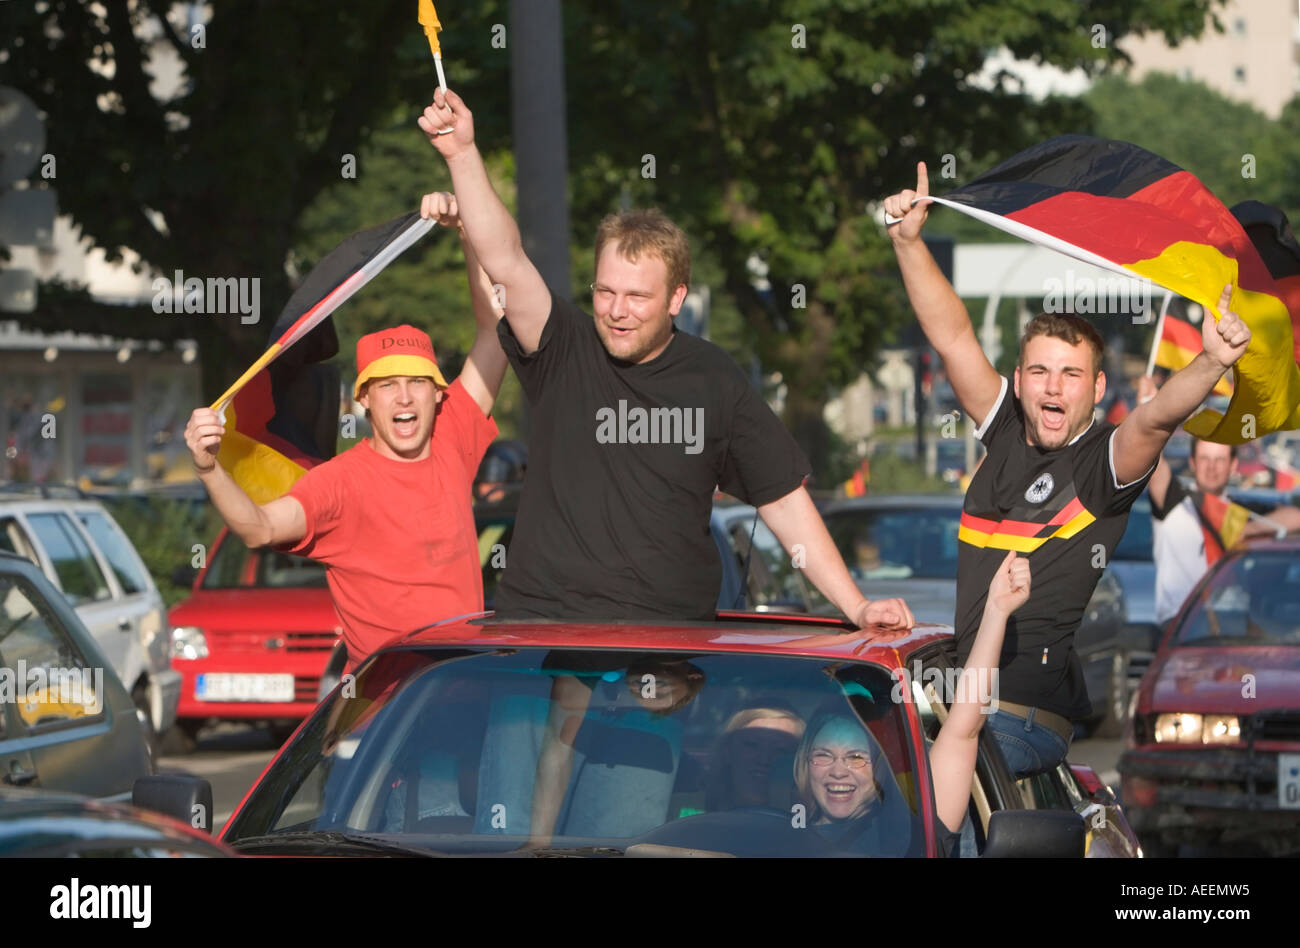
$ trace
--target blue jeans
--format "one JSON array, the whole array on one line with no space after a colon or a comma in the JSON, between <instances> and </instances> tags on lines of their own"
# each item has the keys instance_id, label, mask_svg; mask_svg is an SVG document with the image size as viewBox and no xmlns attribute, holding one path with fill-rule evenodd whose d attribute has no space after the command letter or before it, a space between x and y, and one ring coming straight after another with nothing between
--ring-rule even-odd
<instances>
[{"instance_id":1,"label":"blue jeans","mask_svg":"<svg viewBox=\"0 0 1300 948\"><path fill-rule=\"evenodd\" d=\"M556 822L556 835L586 837L636 837L662 824L666 819L681 750L682 724L679 717L655 715L623 697L616 709L609 699L625 690L621 680L616 687L598 686L576 736L570 780L563 805ZM551 705L549 677L515 687L521 692L494 699L480 764L474 834L528 835L535 778Z\"/></svg>"},{"instance_id":2,"label":"blue jeans","mask_svg":"<svg viewBox=\"0 0 1300 948\"><path fill-rule=\"evenodd\" d=\"M991 731L1013 775L1018 779L1041 773L1054 768L1064 760L1070 744L1054 731L1033 721L1034 709L1030 709L1028 720L1000 710L991 714L985 726Z\"/></svg>"}]
</instances>

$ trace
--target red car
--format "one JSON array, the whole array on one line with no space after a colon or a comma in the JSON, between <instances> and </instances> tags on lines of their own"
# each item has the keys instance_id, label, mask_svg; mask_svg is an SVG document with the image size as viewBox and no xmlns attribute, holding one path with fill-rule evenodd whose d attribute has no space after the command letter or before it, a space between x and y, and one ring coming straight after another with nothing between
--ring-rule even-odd
<instances>
[{"instance_id":1,"label":"red car","mask_svg":"<svg viewBox=\"0 0 1300 948\"><path fill-rule=\"evenodd\" d=\"M947 712L934 691L955 675L951 629L924 625L900 641L856 650L863 640L842 622L805 617L720 613L715 623L621 624L456 620L395 639L364 662L354 680L333 691L272 760L223 828L221 840L244 855L406 855L473 854L644 856L671 854L942 856L926 749ZM967 820L951 855L1135 855L1136 847L1111 794L1085 769L1078 775L1066 765L1017 786L990 736L983 734ZM837 836L809 815L808 801L847 791L830 783L812 788L795 761L813 759L800 737L823 715L844 720L870 748L877 808ZM845 753L845 774L863 774L865 752Z\"/></svg>"},{"instance_id":2,"label":"red car","mask_svg":"<svg viewBox=\"0 0 1300 948\"><path fill-rule=\"evenodd\" d=\"M177 725L192 747L200 728L210 719L270 721L282 740L316 705L323 670L341 631L325 578L324 567L312 561L266 549L251 550L223 529L212 546L205 568L196 576L191 597L171 609L172 665L183 677Z\"/></svg>"},{"instance_id":3,"label":"red car","mask_svg":"<svg viewBox=\"0 0 1300 948\"><path fill-rule=\"evenodd\" d=\"M1170 625L1140 686L1127 749L1119 762L1125 808L1147 855L1176 855L1183 846L1236 849L1271 855L1300 854L1300 540L1261 541L1230 553L1211 568Z\"/></svg>"}]
</instances>

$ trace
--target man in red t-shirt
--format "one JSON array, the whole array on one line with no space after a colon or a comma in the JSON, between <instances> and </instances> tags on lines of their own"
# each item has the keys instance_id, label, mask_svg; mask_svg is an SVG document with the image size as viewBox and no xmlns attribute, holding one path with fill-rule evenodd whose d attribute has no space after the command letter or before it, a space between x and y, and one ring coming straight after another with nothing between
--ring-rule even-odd
<instances>
[{"instance_id":1,"label":"man in red t-shirt","mask_svg":"<svg viewBox=\"0 0 1300 948\"><path fill-rule=\"evenodd\" d=\"M229 528L250 547L272 546L324 562L348 653L347 672L391 637L443 619L483 611L483 588L471 499L472 482L482 456L498 431L489 414L503 379L507 360L498 340L491 287L468 243L464 243L478 332L461 375L449 386L440 372L429 335L408 325L366 335L357 342L355 397L366 410L373 434L346 452L309 470L286 495L261 506L253 502L216 460L224 428L220 417L208 407L193 411L185 436L199 477ZM458 225L454 196L440 193L425 196L421 213L446 226Z\"/></svg>"}]
</instances>

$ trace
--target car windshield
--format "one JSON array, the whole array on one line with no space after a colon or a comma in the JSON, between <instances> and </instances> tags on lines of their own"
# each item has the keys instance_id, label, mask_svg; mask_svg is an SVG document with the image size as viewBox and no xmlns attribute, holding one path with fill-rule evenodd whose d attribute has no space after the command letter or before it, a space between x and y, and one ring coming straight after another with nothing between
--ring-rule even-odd
<instances>
[{"instance_id":1,"label":"car windshield","mask_svg":"<svg viewBox=\"0 0 1300 948\"><path fill-rule=\"evenodd\" d=\"M1112 554L1112 560L1153 562L1152 518L1149 497L1144 493L1134 504L1130 513L1125 531Z\"/></svg>"},{"instance_id":2,"label":"car windshield","mask_svg":"<svg viewBox=\"0 0 1300 948\"><path fill-rule=\"evenodd\" d=\"M490 651L413 649L384 652L359 672L350 697L341 687L324 703L261 781L226 831L224 842L253 848L328 833L447 853L568 852L624 853L631 847L703 850L741 855L925 855L908 725L889 673L871 664L755 655L519 649Z\"/></svg>"},{"instance_id":3,"label":"car windshield","mask_svg":"<svg viewBox=\"0 0 1300 948\"><path fill-rule=\"evenodd\" d=\"M1176 641L1180 645L1300 645L1300 559L1294 551L1251 551L1235 557L1219 569L1202 589L1180 627Z\"/></svg>"},{"instance_id":4,"label":"car windshield","mask_svg":"<svg viewBox=\"0 0 1300 948\"><path fill-rule=\"evenodd\" d=\"M828 512L824 522L853 576L857 581L921 578L956 580L958 558L958 533L960 509L954 506L907 508L847 508Z\"/></svg>"},{"instance_id":5,"label":"car windshield","mask_svg":"<svg viewBox=\"0 0 1300 948\"><path fill-rule=\"evenodd\" d=\"M236 538L227 534L216 550L202 582L202 589L265 588L324 588L326 584L325 566L316 561L267 549L251 550Z\"/></svg>"}]
</instances>

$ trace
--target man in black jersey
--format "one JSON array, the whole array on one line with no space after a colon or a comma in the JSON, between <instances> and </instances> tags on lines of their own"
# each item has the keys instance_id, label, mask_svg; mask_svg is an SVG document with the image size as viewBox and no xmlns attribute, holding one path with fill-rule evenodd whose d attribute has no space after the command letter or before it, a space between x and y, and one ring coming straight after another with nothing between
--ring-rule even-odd
<instances>
[{"instance_id":1,"label":"man in black jersey","mask_svg":"<svg viewBox=\"0 0 1300 948\"><path fill-rule=\"evenodd\" d=\"M867 602L855 584L803 485L810 468L798 446L731 359L719 347L673 328L689 285L689 249L682 231L656 211L627 212L605 219L597 236L592 317L552 294L523 250L518 227L493 190L474 140L472 115L458 96L440 90L418 123L448 163L466 236L490 279L505 291L499 335L530 404L529 467L506 569L498 589L495 608L501 617L609 620L660 618L713 620L722 568L708 524L716 487L751 503L816 587L858 626L888 627L894 637L910 629L914 618L901 598Z\"/></svg>"},{"instance_id":2,"label":"man in black jersey","mask_svg":"<svg viewBox=\"0 0 1300 948\"><path fill-rule=\"evenodd\" d=\"M991 576L1009 549L1030 557L1035 580L1029 601L1011 618L1004 641L998 684L998 710L987 722L1014 772L1023 777L1052 768L1065 758L1075 721L1092 711L1072 639L1105 563L1124 530L1131 505L1142 491L1168 438L1203 402L1223 373L1238 360L1250 341L1250 330L1229 308L1232 287L1225 287L1217 306L1221 319L1203 318L1203 351L1117 426L1094 421L1094 409L1105 393L1102 338L1088 322L1076 316L1039 314L1026 327L1013 380L999 376L980 346L964 306L920 239L929 201L926 168L919 163L917 187L886 198L884 211L898 220L889 230L910 300L927 337L943 361L953 389L989 452L967 490L961 519L955 628L961 661L969 654Z\"/></svg>"}]
</instances>

